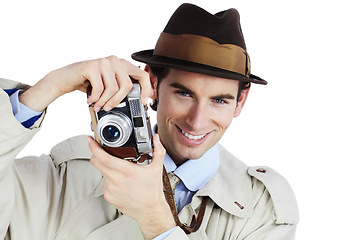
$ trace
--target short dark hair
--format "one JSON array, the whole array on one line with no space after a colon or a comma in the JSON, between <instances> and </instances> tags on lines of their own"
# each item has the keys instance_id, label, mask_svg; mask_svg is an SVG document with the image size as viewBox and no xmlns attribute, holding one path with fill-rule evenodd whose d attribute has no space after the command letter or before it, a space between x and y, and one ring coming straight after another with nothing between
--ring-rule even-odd
<instances>
[{"instance_id":1,"label":"short dark hair","mask_svg":"<svg viewBox=\"0 0 360 240\"><path fill-rule=\"evenodd\" d=\"M163 79L167 76L169 72L169 68L161 67L150 66L150 70L156 77L158 82L157 83L157 91L158 93L160 82L161 84L162 79ZM239 81L239 87L237 96L237 100L238 102L241 95L241 91L250 88L251 84L250 82L245 82L241 81L240 83ZM158 98L156 98L150 106L155 111L157 110L158 100Z\"/></svg>"}]
</instances>

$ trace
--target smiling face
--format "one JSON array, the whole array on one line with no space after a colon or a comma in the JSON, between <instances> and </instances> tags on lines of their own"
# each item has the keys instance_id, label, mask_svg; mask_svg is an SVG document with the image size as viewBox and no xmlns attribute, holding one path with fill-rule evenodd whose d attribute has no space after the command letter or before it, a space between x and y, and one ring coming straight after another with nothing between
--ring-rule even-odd
<instances>
[{"instance_id":1,"label":"smiling face","mask_svg":"<svg viewBox=\"0 0 360 240\"><path fill-rule=\"evenodd\" d=\"M236 98L238 93L239 82L235 80L231 80L207 75L170 69L169 73L162 80L158 88L157 96L158 98L157 115L158 131L161 141L169 155L178 166L189 159L195 159L199 158L219 141L229 126L233 118L239 115L244 104L249 90L243 90L238 102ZM155 76L150 74L155 90L157 82Z\"/></svg>"}]
</instances>

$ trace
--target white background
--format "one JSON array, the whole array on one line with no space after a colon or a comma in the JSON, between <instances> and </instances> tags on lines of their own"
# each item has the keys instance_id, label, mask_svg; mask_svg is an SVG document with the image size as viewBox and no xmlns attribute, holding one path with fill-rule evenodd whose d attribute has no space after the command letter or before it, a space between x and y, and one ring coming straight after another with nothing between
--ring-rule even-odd
<instances>
[{"instance_id":1,"label":"white background","mask_svg":"<svg viewBox=\"0 0 360 240\"><path fill-rule=\"evenodd\" d=\"M359 179L360 171L359 145L360 141L359 82L359 28L360 18L355 0L331 1L302 0L298 1L273 0L203 1L192 1L213 13L232 7L237 8L240 12L243 31L252 63L252 72L269 81L267 86L253 85L245 108L220 142L249 165L269 165L288 179L297 197L301 217L296 239L353 239L358 237L360 209ZM132 61L130 56L133 52L152 48L170 16L181 2L176 0L166 1L88 1L12 1L0 2L0 76L33 85L49 71L77 61L103 57L113 54ZM48 114L42 129L20 155L37 155L49 152L52 146L62 140L77 134L91 134L85 94L73 93L60 98L48 108Z\"/></svg>"}]
</instances>

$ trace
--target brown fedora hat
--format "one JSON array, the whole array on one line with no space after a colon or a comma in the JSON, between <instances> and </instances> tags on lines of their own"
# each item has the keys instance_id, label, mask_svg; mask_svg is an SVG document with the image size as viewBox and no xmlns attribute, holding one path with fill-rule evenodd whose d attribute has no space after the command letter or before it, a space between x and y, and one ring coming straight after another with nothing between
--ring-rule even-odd
<instances>
[{"instance_id":1,"label":"brown fedora hat","mask_svg":"<svg viewBox=\"0 0 360 240\"><path fill-rule=\"evenodd\" d=\"M174 13L160 36L154 49L137 52L131 55L133 59L147 64L151 66L172 68L219 77L262 84L267 84L266 81L250 73L250 62L240 24L240 17L237 9L231 9L217 13L214 15L195 5L191 4L182 4Z\"/></svg>"}]
</instances>

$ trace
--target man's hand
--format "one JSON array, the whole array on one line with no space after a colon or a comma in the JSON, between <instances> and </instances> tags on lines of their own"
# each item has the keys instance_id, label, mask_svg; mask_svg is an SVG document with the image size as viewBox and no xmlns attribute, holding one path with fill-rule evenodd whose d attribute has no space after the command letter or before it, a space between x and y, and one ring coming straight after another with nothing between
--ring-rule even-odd
<instances>
[{"instance_id":1,"label":"man's hand","mask_svg":"<svg viewBox=\"0 0 360 240\"><path fill-rule=\"evenodd\" d=\"M87 61L75 63L51 72L32 87L27 90L20 95L20 101L31 109L38 111L42 111L53 101L57 98L67 93L77 90L85 92L90 83L92 87L92 92L88 99L88 104L95 103L94 109L99 111L102 106L105 110L109 110L118 105L131 89L132 85L131 77L140 83L141 87L141 100L144 105L147 98L151 97L153 94L148 74L144 71L128 62L126 60L120 59L114 56L110 57Z\"/></svg>"},{"instance_id":2,"label":"man's hand","mask_svg":"<svg viewBox=\"0 0 360 240\"><path fill-rule=\"evenodd\" d=\"M138 222L145 239L151 239L172 228L175 224L170 208L167 203L163 191L162 175L163 167L163 162L165 154L165 150L162 145L157 134L153 137L154 149L152 162L146 166L138 165L125 160L120 159L110 155L103 150L91 137L89 147L93 155L90 161L97 169L99 169L104 177L104 198L118 209L124 214L132 218Z\"/></svg>"}]
</instances>

